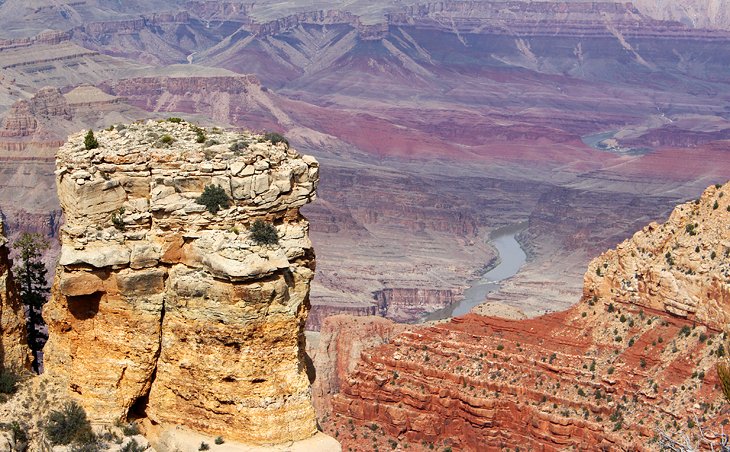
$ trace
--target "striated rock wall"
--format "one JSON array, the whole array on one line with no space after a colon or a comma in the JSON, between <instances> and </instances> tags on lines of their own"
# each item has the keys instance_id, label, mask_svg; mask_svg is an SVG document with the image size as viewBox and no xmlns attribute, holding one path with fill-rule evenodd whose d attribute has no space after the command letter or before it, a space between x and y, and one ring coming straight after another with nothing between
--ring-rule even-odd
<instances>
[{"instance_id":1,"label":"striated rock wall","mask_svg":"<svg viewBox=\"0 0 730 452\"><path fill-rule=\"evenodd\" d=\"M374 296L378 304L379 315L395 321L408 323L420 320L427 314L445 308L461 298L460 290L454 289L397 288L386 288L375 292Z\"/></svg>"},{"instance_id":2,"label":"striated rock wall","mask_svg":"<svg viewBox=\"0 0 730 452\"><path fill-rule=\"evenodd\" d=\"M479 2L475 1L446 1L405 7L402 11L386 15L390 26L406 26L416 24L420 27L439 29L449 29L460 32L505 34L527 36L538 36L558 33L586 37L609 36L619 30L624 34L634 36L650 36L654 34L683 35L688 34L688 27L678 22L661 22L643 14L631 3L607 2L567 2L563 1L547 2L502 1ZM693 31L709 38L721 31Z\"/></svg>"},{"instance_id":3,"label":"striated rock wall","mask_svg":"<svg viewBox=\"0 0 730 452\"><path fill-rule=\"evenodd\" d=\"M95 422L113 422L120 419L147 418L159 425L182 425L204 433L252 443L278 443L311 437L316 429L304 359L303 329L309 308L308 293L315 265L306 219L299 214L299 208L314 198L318 179L318 162L283 145L274 145L255 135L198 129L188 123L148 122L96 133L100 148L86 151L83 145L84 133L74 134L58 152L56 172L59 198L67 220L61 231L62 250L51 299L44 312L50 335L45 351L47 372L64 380ZM233 204L213 215L195 201L207 185L221 186ZM260 245L253 240L247 229L256 218L273 223L278 233L278 245ZM205 134L205 143L197 143L199 132Z\"/></svg>"},{"instance_id":4,"label":"striated rock wall","mask_svg":"<svg viewBox=\"0 0 730 452\"><path fill-rule=\"evenodd\" d=\"M7 368L20 369L30 369L30 351L27 345L26 320L18 289L14 282L11 271L12 262L9 258L9 252L2 219L0 217L0 370Z\"/></svg>"},{"instance_id":5,"label":"striated rock wall","mask_svg":"<svg viewBox=\"0 0 730 452\"><path fill-rule=\"evenodd\" d=\"M41 89L30 99L17 101L11 108L9 112L0 124L0 136L3 140L4 148L6 142L10 142L14 139L21 139L25 137L31 137L37 134L51 135L52 131L39 129L38 117L52 117L68 121L71 117L71 111L65 99L58 88L47 87Z\"/></svg>"},{"instance_id":6,"label":"striated rock wall","mask_svg":"<svg viewBox=\"0 0 730 452\"><path fill-rule=\"evenodd\" d=\"M374 316L378 315L378 306L371 304L347 303L331 304L333 303L319 304L313 302L311 308L307 321L306 328L309 331L320 331L326 319L332 316L340 314L344 315L360 317L367 316Z\"/></svg>"},{"instance_id":7,"label":"striated rock wall","mask_svg":"<svg viewBox=\"0 0 730 452\"><path fill-rule=\"evenodd\" d=\"M657 447L655 436L661 430L678 439L697 431L691 426L698 420L707 431L718 432L729 419L715 366L720 359L727 359L727 291L730 280L730 213L727 199L730 183L709 187L698 201L678 206L664 225L653 224L592 262L585 276L586 285L584 299L567 311L527 320L508 320L471 314L445 323L416 328L393 337L380 346L364 350L350 375L339 375L327 403L317 405L331 422L326 429L342 442L344 450L421 445L424 449L476 451L499 450L516 447L539 450L652 450ZM319 352L335 357L349 351L348 343L325 338L323 332ZM357 326L324 323L330 339L343 334L358 337ZM676 303L685 296L694 302Z\"/></svg>"},{"instance_id":8,"label":"striated rock wall","mask_svg":"<svg viewBox=\"0 0 730 452\"><path fill-rule=\"evenodd\" d=\"M313 384L313 402L319 416L331 411L331 397L338 393L349 375L354 369L362 352L370 348L389 343L391 339L399 334L414 327L397 323L377 316L355 317L350 315L334 315L324 319L318 345L311 355L314 366L317 370L316 378Z\"/></svg>"}]
</instances>

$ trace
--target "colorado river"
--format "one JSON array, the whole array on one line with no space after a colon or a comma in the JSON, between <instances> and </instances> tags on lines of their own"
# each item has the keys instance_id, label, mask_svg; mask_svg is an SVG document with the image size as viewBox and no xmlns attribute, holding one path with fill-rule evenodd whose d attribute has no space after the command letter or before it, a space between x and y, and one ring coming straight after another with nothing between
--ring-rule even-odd
<instances>
[{"instance_id":1,"label":"colorado river","mask_svg":"<svg viewBox=\"0 0 730 452\"><path fill-rule=\"evenodd\" d=\"M499 254L500 261L498 265L484 274L480 278L470 281L470 286L465 290L463 299L443 309L432 313L425 317L423 321L441 320L467 314L474 307L484 302L488 294L495 291L500 287L499 282L516 274L526 261L526 255L515 238L517 234L526 228L525 223L501 228L493 232L490 242L494 245Z\"/></svg>"}]
</instances>

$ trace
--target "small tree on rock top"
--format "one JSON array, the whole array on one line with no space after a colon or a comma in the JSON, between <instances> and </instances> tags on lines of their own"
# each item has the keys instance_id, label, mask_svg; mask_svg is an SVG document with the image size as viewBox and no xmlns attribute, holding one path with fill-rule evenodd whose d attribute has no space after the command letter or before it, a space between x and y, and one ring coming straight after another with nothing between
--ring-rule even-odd
<instances>
[{"instance_id":1,"label":"small tree on rock top","mask_svg":"<svg viewBox=\"0 0 730 452\"><path fill-rule=\"evenodd\" d=\"M89 129L86 135L84 141L86 151L87 150L95 149L99 147L99 144L94 135L93 130Z\"/></svg>"}]
</instances>

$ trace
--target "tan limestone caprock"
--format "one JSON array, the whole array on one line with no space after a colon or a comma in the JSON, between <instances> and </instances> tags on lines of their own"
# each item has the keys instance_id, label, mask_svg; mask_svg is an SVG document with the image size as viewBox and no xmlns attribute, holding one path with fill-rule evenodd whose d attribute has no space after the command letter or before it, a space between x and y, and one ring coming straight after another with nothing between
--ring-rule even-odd
<instances>
[{"instance_id":1,"label":"tan limestone caprock","mask_svg":"<svg viewBox=\"0 0 730 452\"><path fill-rule=\"evenodd\" d=\"M63 380L94 422L112 422L143 417L158 425L179 425L209 435L256 444L274 444L313 437L317 430L304 358L304 325L309 309L309 285L314 273L315 260L306 220L298 209L315 198L319 167L315 159L301 155L284 144L273 145L258 135L199 128L185 122L150 121L95 133L101 147L86 151L83 133L73 134L57 154L57 185L66 221L61 233L62 251L52 295L43 315L49 326L49 341L45 348L47 372ZM206 185L219 185L232 199L231 206L213 214L196 201ZM248 228L258 218L275 225L279 239L278 245L260 245L252 239Z\"/></svg>"}]
</instances>

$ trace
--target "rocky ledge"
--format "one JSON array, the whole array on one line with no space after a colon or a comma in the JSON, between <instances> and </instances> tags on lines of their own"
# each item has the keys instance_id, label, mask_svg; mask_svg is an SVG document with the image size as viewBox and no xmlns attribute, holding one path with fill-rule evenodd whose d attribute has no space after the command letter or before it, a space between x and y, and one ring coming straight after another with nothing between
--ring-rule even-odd
<instances>
[{"instance_id":1,"label":"rocky ledge","mask_svg":"<svg viewBox=\"0 0 730 452\"><path fill-rule=\"evenodd\" d=\"M119 126L95 133L100 147L86 150L84 133L74 134L58 152L56 173L59 197L67 220L61 231L62 251L50 301L43 314L49 326L49 340L45 350L47 373L62 380L96 423L141 418L146 426L182 426L202 433L250 443L273 444L310 438L316 431L309 379L305 370L303 329L309 308L309 287L316 264L306 222L298 208L314 199L319 175L316 159L300 155L283 142L275 144L260 135L201 128L176 119ZM214 214L196 201L207 186L220 186L230 202ZM274 226L279 242L264 245L248 231L256 219Z\"/></svg>"}]
</instances>

